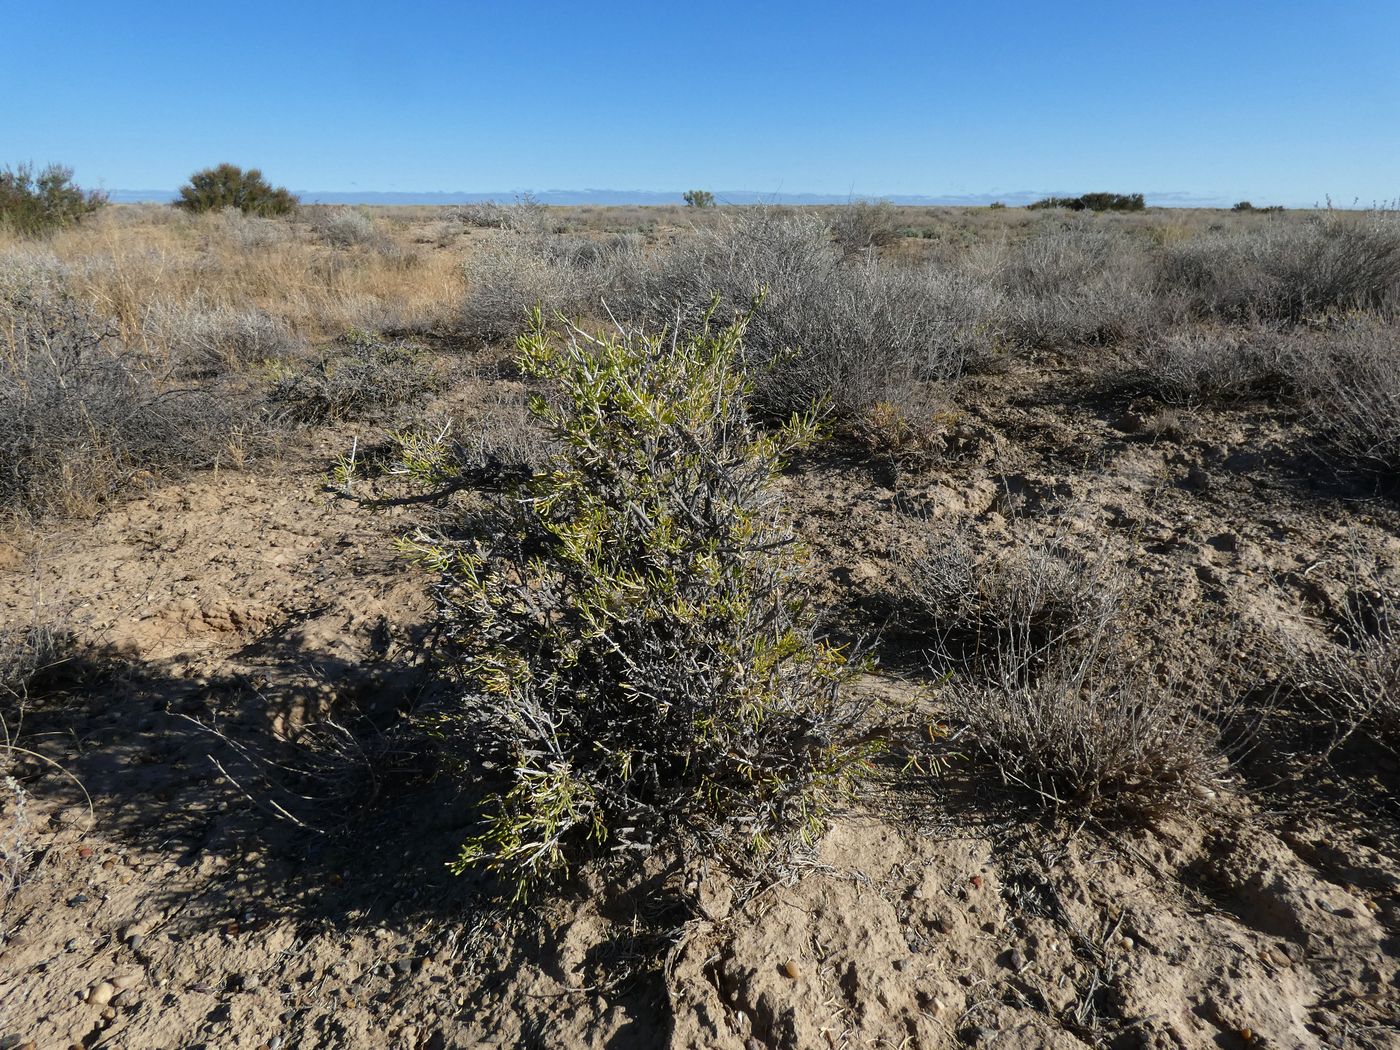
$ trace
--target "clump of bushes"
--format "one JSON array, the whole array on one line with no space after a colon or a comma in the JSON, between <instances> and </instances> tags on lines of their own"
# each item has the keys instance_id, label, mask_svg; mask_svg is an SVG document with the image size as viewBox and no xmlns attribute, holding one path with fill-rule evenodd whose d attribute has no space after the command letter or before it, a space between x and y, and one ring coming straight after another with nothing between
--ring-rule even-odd
<instances>
[{"instance_id":1,"label":"clump of bushes","mask_svg":"<svg viewBox=\"0 0 1400 1050\"><path fill-rule=\"evenodd\" d=\"M649 255L629 238L600 243L573 236L515 234L468 264L468 292L463 321L468 334L487 340L517 334L532 305L574 319L608 314L654 327L675 323L691 333L710 315L733 317L748 313L760 298L763 302L748 322L743 348L755 383L754 400L766 410L783 416L820 400L840 425L857 423L874 407L924 404L921 384L953 382L962 374L967 357L985 342L992 297L961 275L922 267L900 267L862 253L851 257L834 243L830 228L820 218L755 208L735 214Z\"/></svg>"},{"instance_id":2,"label":"clump of bushes","mask_svg":"<svg viewBox=\"0 0 1400 1050\"><path fill-rule=\"evenodd\" d=\"M59 634L52 627L36 622L22 627L7 627L0 630L0 713L12 703L24 701L35 678L57 661L63 648ZM0 750L8 742L0 737Z\"/></svg>"},{"instance_id":3,"label":"clump of bushes","mask_svg":"<svg viewBox=\"0 0 1400 1050\"><path fill-rule=\"evenodd\" d=\"M1289 388L1292 369L1287 364L1282 339L1276 331L1266 327L1234 327L1206 326L1182 328L1154 334L1128 350L1126 356L1137 380L1158 397L1167 402L1180 404L1237 399Z\"/></svg>"},{"instance_id":4,"label":"clump of bushes","mask_svg":"<svg viewBox=\"0 0 1400 1050\"><path fill-rule=\"evenodd\" d=\"M1267 229L1203 235L1167 246L1157 257L1157 295L1178 301L1186 313L1196 318L1241 322L1272 320L1293 323L1326 311L1381 308L1400 300L1400 223L1387 216L1366 217L1331 215L1305 223L1271 224Z\"/></svg>"},{"instance_id":5,"label":"clump of bushes","mask_svg":"<svg viewBox=\"0 0 1400 1050\"><path fill-rule=\"evenodd\" d=\"M246 214L264 216L282 215L295 211L299 200L284 187L273 187L258 169L244 169L229 163L220 164L194 173L187 184L179 188L179 198L173 206L192 212L204 212L235 208Z\"/></svg>"},{"instance_id":6,"label":"clump of bushes","mask_svg":"<svg viewBox=\"0 0 1400 1050\"><path fill-rule=\"evenodd\" d=\"M247 420L237 420L235 406L213 392L166 388L121 342L112 325L67 291L59 265L21 257L0 260L0 510L34 514L87 512L142 473L175 466L202 466L213 462L249 437Z\"/></svg>"},{"instance_id":7,"label":"clump of bushes","mask_svg":"<svg viewBox=\"0 0 1400 1050\"><path fill-rule=\"evenodd\" d=\"M316 209L311 222L311 228L320 239L332 247L345 248L360 246L376 249L382 252L392 249L392 240L379 226L371 215L363 209L346 207L335 207L327 209Z\"/></svg>"},{"instance_id":8,"label":"clump of bushes","mask_svg":"<svg viewBox=\"0 0 1400 1050\"><path fill-rule=\"evenodd\" d=\"M466 549L424 543L419 551L446 574L444 598L469 692L442 724L445 738L477 740L509 772L482 832L463 848L461 866L484 864L505 874L519 893L597 853L624 859L690 838L724 851L736 842L761 850L793 827L814 834L831 802L863 775L877 744L859 735L863 709L842 691L849 671L842 653L816 640L803 616L789 529L773 513L771 487L785 455L814 438L811 418L796 418L776 432L761 433L750 419L740 324L652 335L628 326L599 339L572 328L562 339L546 331L538 315L520 344L522 368L554 389L552 397L535 399L532 409L557 443L557 457L511 500L512 520L491 543Z\"/></svg>"},{"instance_id":9,"label":"clump of bushes","mask_svg":"<svg viewBox=\"0 0 1400 1050\"><path fill-rule=\"evenodd\" d=\"M34 236L75 222L107 205L108 197L103 191L85 190L72 183L72 169L51 163L36 174L31 165L21 164L0 170L0 228L8 228L22 235Z\"/></svg>"},{"instance_id":10,"label":"clump of bushes","mask_svg":"<svg viewBox=\"0 0 1400 1050\"><path fill-rule=\"evenodd\" d=\"M752 208L677 244L651 262L644 275L646 284L633 310L660 322L678 315L685 321L705 316L713 303L723 315L744 314L761 295L762 301L746 329L745 352L755 383L755 398L764 408L781 416L820 400L840 425L858 421L875 405L902 406L924 402L918 388L925 382L950 382L960 378L984 312L980 291L950 274L921 267L897 266L866 255L850 258L833 241L829 227L820 218Z\"/></svg>"},{"instance_id":11,"label":"clump of bushes","mask_svg":"<svg viewBox=\"0 0 1400 1050\"><path fill-rule=\"evenodd\" d=\"M712 192L698 189L691 189L682 194L685 205L697 209L711 208L715 206L715 198Z\"/></svg>"},{"instance_id":12,"label":"clump of bushes","mask_svg":"<svg viewBox=\"0 0 1400 1050\"><path fill-rule=\"evenodd\" d=\"M487 229L496 229L505 228L509 221L508 208L494 201L489 200L464 204L450 209L446 215L447 221L474 228Z\"/></svg>"},{"instance_id":13,"label":"clump of bushes","mask_svg":"<svg viewBox=\"0 0 1400 1050\"><path fill-rule=\"evenodd\" d=\"M432 392L440 385L439 378L419 347L407 341L388 339L370 332L354 329L317 356L299 366L281 365L276 373L268 396L290 420L309 423L322 423L374 416Z\"/></svg>"},{"instance_id":14,"label":"clump of bushes","mask_svg":"<svg viewBox=\"0 0 1400 1050\"><path fill-rule=\"evenodd\" d=\"M463 267L468 289L460 320L464 335L488 343L517 338L528 323L530 309L539 306L547 317L560 314L572 320L603 315L606 304L634 300L641 285L643 261L639 243L632 237L620 236L601 242L573 235L557 235L509 226L506 235L488 251L474 254Z\"/></svg>"},{"instance_id":15,"label":"clump of bushes","mask_svg":"<svg viewBox=\"0 0 1400 1050\"><path fill-rule=\"evenodd\" d=\"M1060 197L1050 196L1026 206L1031 209L1066 208L1075 211L1118 211L1122 212L1143 211L1145 207L1144 194L1122 194L1103 192L1095 192L1073 197Z\"/></svg>"},{"instance_id":16,"label":"clump of bushes","mask_svg":"<svg viewBox=\"0 0 1400 1050\"><path fill-rule=\"evenodd\" d=\"M1400 471L1400 329L1394 321L1365 314L1351 314L1299 330L1290 341L1284 354L1303 404L1334 450L1351 462L1391 472Z\"/></svg>"},{"instance_id":17,"label":"clump of bushes","mask_svg":"<svg viewBox=\"0 0 1400 1050\"><path fill-rule=\"evenodd\" d=\"M1109 345L1133 339L1158 324L1163 309L1151 292L1151 268L1143 251L1131 243L1122 232L1086 217L1038 232L1016 243L990 246L972 254L969 265L975 278L1004 298L991 314L1009 345L1030 350L1066 348L1087 345Z\"/></svg>"}]
</instances>

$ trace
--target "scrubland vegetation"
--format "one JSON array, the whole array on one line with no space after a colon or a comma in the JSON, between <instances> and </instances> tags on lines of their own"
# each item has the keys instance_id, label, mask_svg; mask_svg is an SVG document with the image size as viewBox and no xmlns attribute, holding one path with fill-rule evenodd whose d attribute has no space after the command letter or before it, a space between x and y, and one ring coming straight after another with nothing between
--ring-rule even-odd
<instances>
[{"instance_id":1,"label":"scrubland vegetation","mask_svg":"<svg viewBox=\"0 0 1400 1050\"><path fill-rule=\"evenodd\" d=\"M550 209L530 200L444 210L297 207L253 173L213 171L175 208L112 206L48 228L12 222L0 235L0 507L19 552L122 516L143 500L239 474L268 502L299 486L367 537L432 601L411 636L375 625L365 665L411 649L416 699L268 738L286 753L261 761L257 738L238 738L219 772L254 804L306 824L367 822L433 784L435 807L461 814L447 851L417 861L464 872L473 900L567 901L583 879L684 881L683 916L715 918L711 872L722 866L734 908L825 863L820 847L866 820L922 829L1012 807L1018 829L1095 828L1110 851L1181 819L1263 826L1262 808L1348 806L1389 829L1395 821L1400 555L1394 533L1400 454L1400 220L1393 211L1146 210L1139 195L1090 194L1024 209L905 209L866 201L835 209L726 208L699 190L686 209ZM38 669L111 644L86 620L23 620L17 583L0 636L0 702L56 720L84 685L29 689ZM1101 944L1075 932L1077 1006L1028 1006L1088 1046L1163 1031L1094 989L1129 987ZM7 899L37 874L36 779L11 738L0 871ZM239 660L305 634L310 598L292 607L214 617L243 639ZM631 921L628 974L665 955L684 969L680 918L656 906L653 943ZM752 1004L744 1024L695 1045L801 1045ZM1032 904L1017 867L1003 894L1044 921L1069 907ZM170 672L138 652L120 674L149 683ZM975 1006L937 1030L971 1040ZM802 967L784 958L760 963L795 983ZM248 175L252 197L224 192Z\"/></svg>"}]
</instances>

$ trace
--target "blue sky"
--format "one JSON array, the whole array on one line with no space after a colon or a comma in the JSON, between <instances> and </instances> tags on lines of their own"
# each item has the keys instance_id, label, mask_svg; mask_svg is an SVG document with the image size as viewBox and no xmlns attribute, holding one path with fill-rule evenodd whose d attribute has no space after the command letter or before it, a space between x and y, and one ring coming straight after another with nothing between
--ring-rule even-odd
<instances>
[{"instance_id":1,"label":"blue sky","mask_svg":"<svg viewBox=\"0 0 1400 1050\"><path fill-rule=\"evenodd\" d=\"M1400 198L1400 2L1178 2L802 3L388 3L242 0L225 4L0 1L0 163L61 161L74 167L80 183L112 188L174 188L193 170L223 160L262 168L271 180L294 188L354 191L591 188L678 190L693 186L775 193L972 195L1105 189L1295 204Z\"/></svg>"}]
</instances>

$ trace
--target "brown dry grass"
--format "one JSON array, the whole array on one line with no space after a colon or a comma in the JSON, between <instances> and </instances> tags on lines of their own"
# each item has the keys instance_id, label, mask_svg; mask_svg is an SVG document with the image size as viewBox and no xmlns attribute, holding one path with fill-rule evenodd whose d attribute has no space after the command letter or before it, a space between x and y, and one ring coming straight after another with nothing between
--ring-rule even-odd
<instances>
[{"instance_id":1,"label":"brown dry grass","mask_svg":"<svg viewBox=\"0 0 1400 1050\"><path fill-rule=\"evenodd\" d=\"M259 310L286 323L296 335L311 342L330 339L352 328L428 331L438 327L461 296L460 252L425 242L436 219L392 221L376 218L389 235L386 246L338 248L323 244L308 222L249 218L236 214L189 215L154 206L113 206L90 222L67 229L38 244L0 235L0 251L49 251L72 271L75 292L115 320L126 344L159 353L166 349L152 344L150 317L163 306L198 302L204 309Z\"/></svg>"}]
</instances>

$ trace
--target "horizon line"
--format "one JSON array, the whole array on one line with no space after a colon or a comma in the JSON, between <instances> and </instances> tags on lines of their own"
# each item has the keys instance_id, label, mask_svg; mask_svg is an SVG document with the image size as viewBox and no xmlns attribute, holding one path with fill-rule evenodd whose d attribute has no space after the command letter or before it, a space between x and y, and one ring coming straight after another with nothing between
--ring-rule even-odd
<instances>
[{"instance_id":1,"label":"horizon line","mask_svg":"<svg viewBox=\"0 0 1400 1050\"><path fill-rule=\"evenodd\" d=\"M427 205L510 202L526 195L542 204L557 206L663 206L684 204L682 191L587 189L554 189L536 191L527 189L492 191L445 190L291 190L304 204ZM1080 193L1068 190L964 194L835 194L812 192L764 192L749 190L712 191L717 203L733 205L836 205L859 201L885 201L897 206L930 207L984 207L996 203L1019 207L1050 197L1074 197ZM1183 208L1227 208L1246 198L1175 191L1144 192L1148 207ZM176 189L115 189L106 191L113 204L168 203L179 196ZM1322 208L1333 204L1283 202L1289 208ZM1262 199L1253 203L1257 208L1279 203ZM1357 202L1349 207L1359 208L1372 207Z\"/></svg>"}]
</instances>

